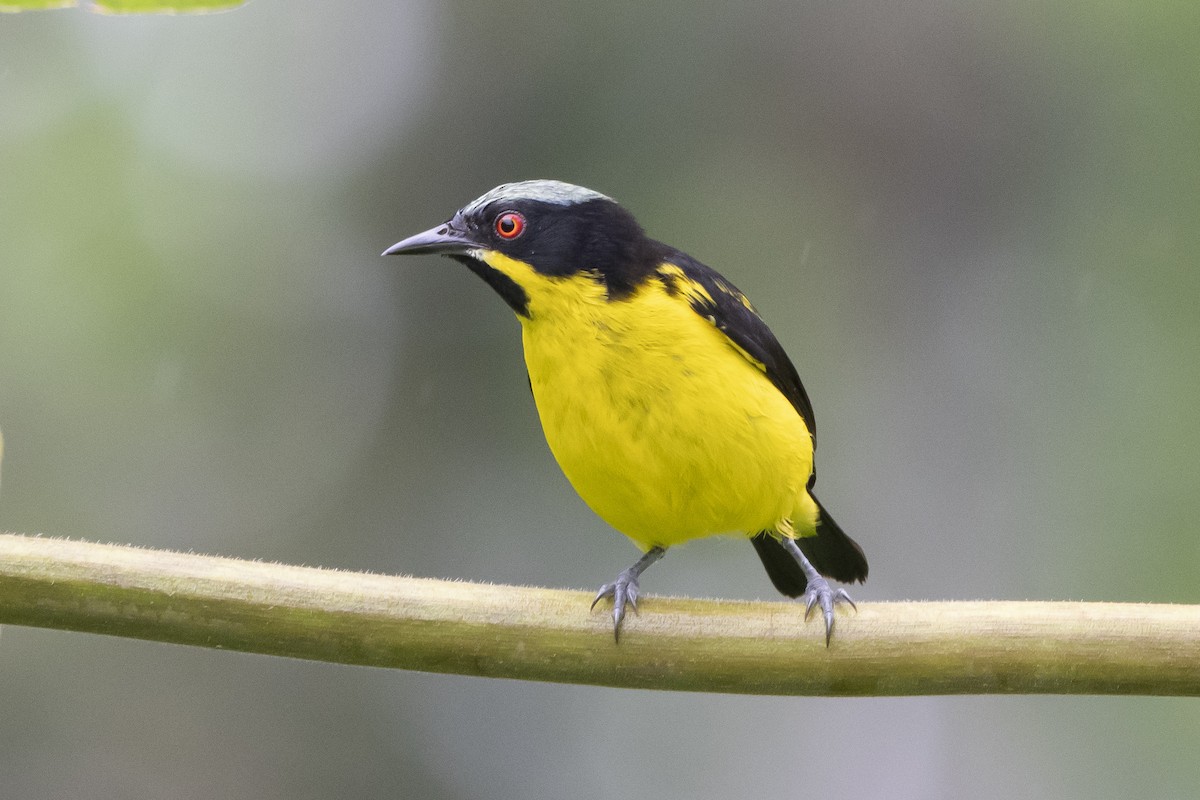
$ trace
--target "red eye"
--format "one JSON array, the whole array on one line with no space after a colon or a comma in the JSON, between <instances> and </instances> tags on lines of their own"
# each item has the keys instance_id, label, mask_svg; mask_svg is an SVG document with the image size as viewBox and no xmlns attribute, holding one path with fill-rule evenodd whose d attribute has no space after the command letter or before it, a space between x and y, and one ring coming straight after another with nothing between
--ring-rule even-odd
<instances>
[{"instance_id":1,"label":"red eye","mask_svg":"<svg viewBox=\"0 0 1200 800\"><path fill-rule=\"evenodd\" d=\"M501 214L495 219L494 227L496 232L502 239L511 240L516 238L522 234L526 225L526 221L523 215L514 211L509 211Z\"/></svg>"}]
</instances>

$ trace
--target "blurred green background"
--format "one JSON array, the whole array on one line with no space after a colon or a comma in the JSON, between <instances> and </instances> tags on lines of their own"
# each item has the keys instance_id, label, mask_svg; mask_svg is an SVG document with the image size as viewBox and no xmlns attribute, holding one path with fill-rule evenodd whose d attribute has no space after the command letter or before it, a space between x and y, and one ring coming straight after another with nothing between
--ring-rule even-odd
<instances>
[{"instance_id":1,"label":"blurred green background","mask_svg":"<svg viewBox=\"0 0 1200 800\"><path fill-rule=\"evenodd\" d=\"M1200 371L1200 85L1195 4L758 2L749 4L468 2L420 0L317 5L258 0L231 14L174 18L105 18L74 11L0 17L0 421L6 443L0 528L304 564L592 589L633 560L635 548L592 516L559 473L542 439L522 368L517 322L481 282L447 259L383 260L379 251L503 181L548 176L587 185L622 200L652 233L724 272L753 298L795 360L818 412L821 499L868 551L873 573L857 600L972 598L1200 601L1200 544L1195 532ZM620 691L350 668L6 626L0 639L0 796L15 798L735 797L1062 798L1194 796L1200 711L1194 701L1104 698L773 699ZM772 599L775 595L746 543L720 539L680 548L645 577L646 592Z\"/></svg>"}]
</instances>

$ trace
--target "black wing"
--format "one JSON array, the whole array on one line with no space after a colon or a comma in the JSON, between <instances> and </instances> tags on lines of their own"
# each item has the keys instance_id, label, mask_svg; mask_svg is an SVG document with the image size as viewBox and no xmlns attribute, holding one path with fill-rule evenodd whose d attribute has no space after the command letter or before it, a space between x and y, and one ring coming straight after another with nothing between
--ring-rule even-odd
<instances>
[{"instance_id":1,"label":"black wing","mask_svg":"<svg viewBox=\"0 0 1200 800\"><path fill-rule=\"evenodd\" d=\"M696 312L714 324L742 354L758 367L789 401L805 422L816 446L815 421L811 403L794 367L776 338L742 292L718 273L683 253L668 248L657 273L669 290L683 294ZM819 512L815 534L798 539L797 544L820 573L844 582L864 581L869 569L863 551L832 519L814 496ZM807 588L807 579L798 563L773 533L761 532L751 539L771 581L781 593L793 597L803 596ZM816 479L815 465L807 485L811 491Z\"/></svg>"},{"instance_id":2,"label":"black wing","mask_svg":"<svg viewBox=\"0 0 1200 800\"><path fill-rule=\"evenodd\" d=\"M693 309L711 322L758 367L789 401L804 421L816 445L815 419L811 403L792 363L774 335L743 293L718 273L684 253L667 247L658 273L670 291L682 292L687 296ZM703 291L692 291L680 281L700 287Z\"/></svg>"}]
</instances>

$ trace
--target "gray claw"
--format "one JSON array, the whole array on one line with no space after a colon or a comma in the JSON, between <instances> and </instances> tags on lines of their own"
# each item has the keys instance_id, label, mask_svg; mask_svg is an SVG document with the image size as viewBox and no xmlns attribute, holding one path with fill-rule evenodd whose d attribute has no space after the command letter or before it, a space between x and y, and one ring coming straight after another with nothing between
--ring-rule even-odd
<instances>
[{"instance_id":1,"label":"gray claw","mask_svg":"<svg viewBox=\"0 0 1200 800\"><path fill-rule=\"evenodd\" d=\"M592 610L601 599L608 597L613 599L614 640L619 642L619 631L627 606L636 613L638 609L639 586L638 579L642 572L650 565L663 557L666 551L665 547L655 546L648 549L635 564L619 573L614 582L602 585L592 604Z\"/></svg>"},{"instance_id":2,"label":"gray claw","mask_svg":"<svg viewBox=\"0 0 1200 800\"><path fill-rule=\"evenodd\" d=\"M614 639L619 642L619 635L620 627L625 615L626 606L637 614L638 609L637 602L639 595L639 586L637 576L622 572L614 582L605 584L601 587L591 605L592 610L601 599L612 598L613 602L613 609L612 613L614 628Z\"/></svg>"},{"instance_id":3,"label":"gray claw","mask_svg":"<svg viewBox=\"0 0 1200 800\"><path fill-rule=\"evenodd\" d=\"M834 625L834 606L839 603L847 603L857 611L856 605L844 588L838 588L835 592L824 577L818 577L809 581L804 597L806 606L805 621L809 619L814 608L819 604L824 618L826 631L826 645L829 646Z\"/></svg>"}]
</instances>

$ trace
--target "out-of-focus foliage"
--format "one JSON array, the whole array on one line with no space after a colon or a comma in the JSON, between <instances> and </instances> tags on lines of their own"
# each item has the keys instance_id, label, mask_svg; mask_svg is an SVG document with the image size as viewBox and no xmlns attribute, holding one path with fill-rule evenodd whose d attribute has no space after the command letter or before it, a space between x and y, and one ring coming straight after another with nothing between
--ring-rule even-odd
<instances>
[{"instance_id":1,"label":"out-of-focus foliage","mask_svg":"<svg viewBox=\"0 0 1200 800\"><path fill-rule=\"evenodd\" d=\"M230 15L108 18L78 14L19 14L0 24L0 418L6 441L0 528L294 562L507 582L595 588L637 555L576 499L545 449L521 366L517 322L484 285L449 260L383 260L378 252L503 180L550 176L588 185L622 200L652 233L724 272L753 298L795 360L821 420L820 497L871 557L871 579L855 599L1028 598L1197 602L1200 550L1194 527L1199 394L1200 84L1194 41L1200 10L1188 4L866 3L534 3L412 0L317 6L259 0ZM1024 698L827 701L664 695L370 671L10 628L0 636L0 795L24 798L597 797L860 796L1010 798L1017 774L1023 797L1188 796L1200 780L1194 749L1200 712L1187 701ZM745 542L709 541L678 549L644 576L645 592L770 598L773 592Z\"/></svg>"},{"instance_id":2,"label":"out-of-focus foliage","mask_svg":"<svg viewBox=\"0 0 1200 800\"><path fill-rule=\"evenodd\" d=\"M1 0L0 5L0 12L10 12L43 9L54 9L75 7L82 4L93 10L105 13L121 14L144 13L191 13L227 10L243 4L246 0L171 0L167 3L160 0L95 0L84 5L77 0Z\"/></svg>"}]
</instances>

